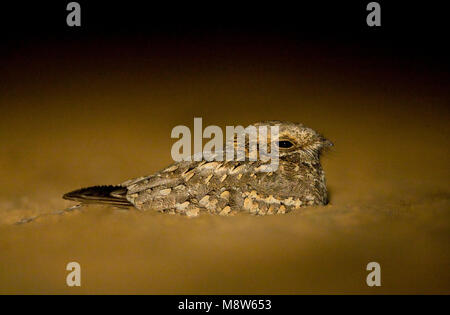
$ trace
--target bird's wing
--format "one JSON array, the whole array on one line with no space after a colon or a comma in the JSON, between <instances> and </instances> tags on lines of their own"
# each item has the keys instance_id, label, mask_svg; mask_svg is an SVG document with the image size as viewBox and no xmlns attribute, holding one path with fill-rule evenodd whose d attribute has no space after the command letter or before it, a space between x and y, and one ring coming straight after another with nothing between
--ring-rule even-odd
<instances>
[{"instance_id":1,"label":"bird's wing","mask_svg":"<svg viewBox=\"0 0 450 315\"><path fill-rule=\"evenodd\" d=\"M202 206L202 198L214 192L218 195L228 189L235 189L244 182L249 182L248 178L244 181L243 176L249 176L249 164L235 161L203 161L194 162L180 162L172 165L161 171L156 174L131 180L120 184L127 189L127 199L139 209L169 210L174 209L183 209L187 206Z\"/></svg>"}]
</instances>

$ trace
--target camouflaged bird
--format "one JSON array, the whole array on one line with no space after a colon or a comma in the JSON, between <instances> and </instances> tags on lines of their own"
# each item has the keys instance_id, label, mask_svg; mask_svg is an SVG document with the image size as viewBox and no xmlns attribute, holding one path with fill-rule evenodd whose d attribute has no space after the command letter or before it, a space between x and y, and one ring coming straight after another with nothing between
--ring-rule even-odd
<instances>
[{"instance_id":1,"label":"camouflaged bird","mask_svg":"<svg viewBox=\"0 0 450 315\"><path fill-rule=\"evenodd\" d=\"M222 215L231 215L241 211L260 215L285 213L304 206L324 205L328 203L325 175L320 163L321 153L333 144L313 130L301 124L277 121L268 121L252 124L257 127L262 126L279 126L279 162L278 169L273 172L263 172L264 161L186 161L178 162L155 174L130 180L116 186L95 186L81 189L65 194L63 198L83 203L100 203L124 207L134 207L140 210L151 210L196 216L202 211Z\"/></svg>"}]
</instances>

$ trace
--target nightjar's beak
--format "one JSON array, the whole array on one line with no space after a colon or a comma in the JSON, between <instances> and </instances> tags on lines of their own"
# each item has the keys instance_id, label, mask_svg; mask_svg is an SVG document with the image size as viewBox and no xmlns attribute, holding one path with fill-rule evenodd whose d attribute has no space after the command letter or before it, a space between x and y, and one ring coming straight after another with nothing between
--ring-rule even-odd
<instances>
[{"instance_id":1,"label":"nightjar's beak","mask_svg":"<svg viewBox=\"0 0 450 315\"><path fill-rule=\"evenodd\" d=\"M325 139L324 144L325 146L330 147L330 148L334 146L333 142L332 142L329 140Z\"/></svg>"},{"instance_id":2,"label":"nightjar's beak","mask_svg":"<svg viewBox=\"0 0 450 315\"><path fill-rule=\"evenodd\" d=\"M329 140L325 138L321 138L322 143L322 147L325 149L329 149L333 147L334 146L333 142L332 142Z\"/></svg>"}]
</instances>

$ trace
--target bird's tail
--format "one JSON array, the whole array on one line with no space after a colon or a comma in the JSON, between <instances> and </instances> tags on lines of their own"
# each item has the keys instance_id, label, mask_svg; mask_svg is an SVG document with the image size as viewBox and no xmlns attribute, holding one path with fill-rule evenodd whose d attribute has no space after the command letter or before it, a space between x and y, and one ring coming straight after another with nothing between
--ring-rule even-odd
<instances>
[{"instance_id":1,"label":"bird's tail","mask_svg":"<svg viewBox=\"0 0 450 315\"><path fill-rule=\"evenodd\" d=\"M69 207L65 209L41 214L32 217L24 218L15 223L17 224L22 224L31 222L43 216L56 215L62 215L80 208L90 203L104 204L119 207L129 207L133 205L126 199L127 188L118 186L94 186L80 189L64 194L63 199L71 200L81 202L74 206Z\"/></svg>"},{"instance_id":2,"label":"bird's tail","mask_svg":"<svg viewBox=\"0 0 450 315\"><path fill-rule=\"evenodd\" d=\"M133 205L126 199L127 189L126 187L108 185L110 186L94 186L80 189L64 194L63 197L64 199L76 201L83 203L91 203L104 204L123 207L128 207Z\"/></svg>"}]
</instances>

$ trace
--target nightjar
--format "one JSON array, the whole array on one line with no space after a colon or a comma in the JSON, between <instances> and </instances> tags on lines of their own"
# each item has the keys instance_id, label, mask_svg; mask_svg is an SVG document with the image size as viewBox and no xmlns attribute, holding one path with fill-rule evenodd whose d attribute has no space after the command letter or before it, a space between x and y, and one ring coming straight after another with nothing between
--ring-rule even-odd
<instances>
[{"instance_id":1,"label":"nightjar","mask_svg":"<svg viewBox=\"0 0 450 315\"><path fill-rule=\"evenodd\" d=\"M178 162L152 175L129 180L118 185L88 187L64 194L63 198L84 203L100 203L123 207L134 207L140 210L148 210L196 216L203 211L214 214L229 215L242 211L260 215L285 213L304 206L324 205L328 203L328 197L324 173L320 161L321 153L333 144L315 131L300 124L280 121L266 121L253 124L253 126L278 126L279 130L278 144L279 152L279 167L273 172L262 171L266 162L259 159L255 161L205 161L184 161Z\"/></svg>"}]
</instances>

